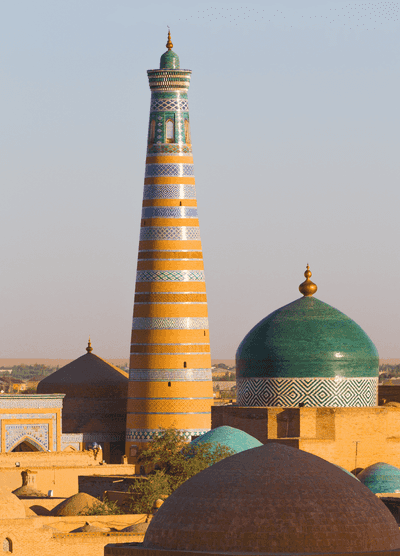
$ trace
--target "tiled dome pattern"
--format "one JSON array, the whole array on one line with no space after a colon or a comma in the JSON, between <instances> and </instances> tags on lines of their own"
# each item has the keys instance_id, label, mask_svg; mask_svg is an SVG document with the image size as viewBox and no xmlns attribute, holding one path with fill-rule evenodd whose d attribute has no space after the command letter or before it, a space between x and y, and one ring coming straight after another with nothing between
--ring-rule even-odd
<instances>
[{"instance_id":1,"label":"tiled dome pattern","mask_svg":"<svg viewBox=\"0 0 400 556\"><path fill-rule=\"evenodd\" d=\"M382 493L400 493L400 469L387 463L379 462L366 468L360 473L358 474L357 478L375 494Z\"/></svg>"}]
</instances>

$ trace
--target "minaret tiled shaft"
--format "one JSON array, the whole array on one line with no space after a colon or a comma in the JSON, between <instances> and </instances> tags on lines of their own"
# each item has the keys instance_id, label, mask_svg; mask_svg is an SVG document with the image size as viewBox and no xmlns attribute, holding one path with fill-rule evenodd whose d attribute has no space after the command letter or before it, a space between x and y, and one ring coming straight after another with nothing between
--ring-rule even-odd
<instances>
[{"instance_id":1,"label":"minaret tiled shaft","mask_svg":"<svg viewBox=\"0 0 400 556\"><path fill-rule=\"evenodd\" d=\"M212 384L206 292L194 178L187 93L192 71L179 69L179 57L171 50L172 46L169 39L168 50L161 58L160 70L148 70L151 100L148 141L132 332L127 423L127 456L134 456L135 449L129 447L152 439L160 427L175 427L188 439L209 430L211 425Z\"/></svg>"}]
</instances>

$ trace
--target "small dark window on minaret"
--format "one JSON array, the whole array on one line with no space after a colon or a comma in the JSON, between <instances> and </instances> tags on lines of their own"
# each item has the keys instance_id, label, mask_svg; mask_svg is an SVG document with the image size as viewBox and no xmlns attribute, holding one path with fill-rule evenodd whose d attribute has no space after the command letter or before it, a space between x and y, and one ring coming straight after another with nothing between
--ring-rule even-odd
<instances>
[{"instance_id":1,"label":"small dark window on minaret","mask_svg":"<svg viewBox=\"0 0 400 556\"><path fill-rule=\"evenodd\" d=\"M187 363L185 361L183 365L184 367L185 369L187 367Z\"/></svg>"},{"instance_id":2,"label":"small dark window on minaret","mask_svg":"<svg viewBox=\"0 0 400 556\"><path fill-rule=\"evenodd\" d=\"M204 331L204 336L206 336L206 331Z\"/></svg>"},{"instance_id":3,"label":"small dark window on minaret","mask_svg":"<svg viewBox=\"0 0 400 556\"><path fill-rule=\"evenodd\" d=\"M168 387L171 387L171 382L168 382Z\"/></svg>"},{"instance_id":4,"label":"small dark window on minaret","mask_svg":"<svg viewBox=\"0 0 400 556\"><path fill-rule=\"evenodd\" d=\"M143 224L143 226L146 226L146 222L144 219Z\"/></svg>"},{"instance_id":5,"label":"small dark window on minaret","mask_svg":"<svg viewBox=\"0 0 400 556\"><path fill-rule=\"evenodd\" d=\"M180 201L180 206L182 206L182 201Z\"/></svg>"}]
</instances>

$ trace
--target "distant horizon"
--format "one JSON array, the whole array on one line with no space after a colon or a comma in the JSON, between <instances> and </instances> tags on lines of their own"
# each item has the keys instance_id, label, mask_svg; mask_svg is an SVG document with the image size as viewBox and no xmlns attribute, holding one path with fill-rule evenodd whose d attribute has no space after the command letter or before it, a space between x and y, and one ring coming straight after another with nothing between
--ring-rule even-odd
<instances>
[{"instance_id":1,"label":"distant horizon","mask_svg":"<svg viewBox=\"0 0 400 556\"><path fill-rule=\"evenodd\" d=\"M0 367L11 367L15 365L22 364L30 365L39 364L50 366L55 366L59 365L61 367L77 359L76 357L72 358L61 358L56 359L48 358L0 358ZM110 358L104 357L96 353L97 356L114 365L121 365L125 363L129 366L129 357L125 358ZM232 366L235 364L235 359L230 359L212 359L212 366L221 363ZM400 358L385 359L379 359L379 365L385 365L383 364L394 365L400 364Z\"/></svg>"}]
</instances>

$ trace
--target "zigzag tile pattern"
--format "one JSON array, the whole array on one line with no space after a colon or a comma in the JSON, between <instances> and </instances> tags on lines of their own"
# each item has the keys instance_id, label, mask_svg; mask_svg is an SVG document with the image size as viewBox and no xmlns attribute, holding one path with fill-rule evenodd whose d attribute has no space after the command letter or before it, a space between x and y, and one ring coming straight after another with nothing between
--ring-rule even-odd
<instances>
[{"instance_id":1,"label":"zigzag tile pattern","mask_svg":"<svg viewBox=\"0 0 400 556\"><path fill-rule=\"evenodd\" d=\"M199 281L204 281L204 271L190 270L175 270L171 271L151 270L141 270L137 271L136 280L138 282L158 282L162 281L169 282L176 282Z\"/></svg>"},{"instance_id":2,"label":"zigzag tile pattern","mask_svg":"<svg viewBox=\"0 0 400 556\"><path fill-rule=\"evenodd\" d=\"M191 207L146 207L142 209L142 218L198 218L198 213L197 208Z\"/></svg>"},{"instance_id":3,"label":"zigzag tile pattern","mask_svg":"<svg viewBox=\"0 0 400 556\"><path fill-rule=\"evenodd\" d=\"M208 318L200 317L133 317L132 322L132 330L152 330L150 329L159 330L208 330Z\"/></svg>"},{"instance_id":4,"label":"zigzag tile pattern","mask_svg":"<svg viewBox=\"0 0 400 556\"><path fill-rule=\"evenodd\" d=\"M159 429L127 429L126 434L126 441L150 441L157 437L161 434ZM202 435L209 431L209 429L200 429L198 430L181 430L179 431L182 438L188 441L191 441L193 437L201 436Z\"/></svg>"},{"instance_id":5,"label":"zigzag tile pattern","mask_svg":"<svg viewBox=\"0 0 400 556\"><path fill-rule=\"evenodd\" d=\"M148 184L144 186L143 200L164 199L196 199L196 190L195 185L181 184L168 184L162 185Z\"/></svg>"},{"instance_id":6,"label":"zigzag tile pattern","mask_svg":"<svg viewBox=\"0 0 400 556\"><path fill-rule=\"evenodd\" d=\"M376 395L378 378L342 378L338 379L304 378L299 379L279 378L237 378L237 403L242 406L277 407L298 407L301 402L306 407L374 407L377 403Z\"/></svg>"},{"instance_id":7,"label":"zigzag tile pattern","mask_svg":"<svg viewBox=\"0 0 400 556\"><path fill-rule=\"evenodd\" d=\"M149 226L147 227L141 227L140 232L140 241L153 240L164 241L168 240L172 241L181 240L179 241L188 240L200 240L200 228L196 227L182 226L183 227L163 226Z\"/></svg>"},{"instance_id":8,"label":"zigzag tile pattern","mask_svg":"<svg viewBox=\"0 0 400 556\"><path fill-rule=\"evenodd\" d=\"M194 164L176 163L164 163L162 164L147 164L145 172L145 178L154 177L194 177Z\"/></svg>"},{"instance_id":9,"label":"zigzag tile pattern","mask_svg":"<svg viewBox=\"0 0 400 556\"><path fill-rule=\"evenodd\" d=\"M163 99L153 98L151 102L150 108L150 112L165 111L188 111L189 107L188 106L188 99Z\"/></svg>"}]
</instances>

